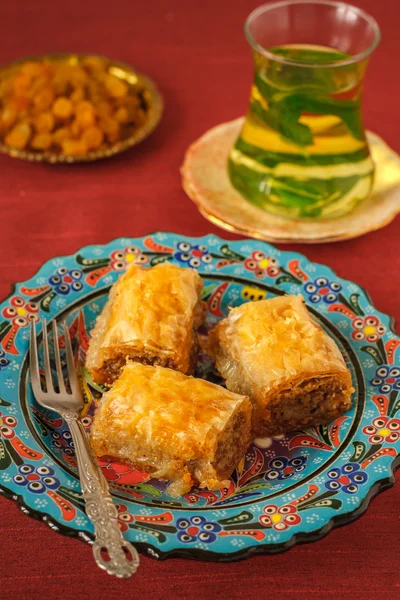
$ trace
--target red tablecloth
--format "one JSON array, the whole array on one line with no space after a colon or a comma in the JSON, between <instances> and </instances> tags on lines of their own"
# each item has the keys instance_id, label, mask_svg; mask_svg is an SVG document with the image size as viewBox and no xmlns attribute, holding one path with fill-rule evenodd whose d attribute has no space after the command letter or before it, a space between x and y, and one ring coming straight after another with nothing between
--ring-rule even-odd
<instances>
[{"instance_id":1,"label":"red tablecloth","mask_svg":"<svg viewBox=\"0 0 400 600\"><path fill-rule=\"evenodd\" d=\"M0 64L19 57L53 51L91 51L124 60L155 77L165 98L166 110L160 127L151 138L132 151L108 161L82 166L41 166L0 157L0 193L2 248L0 263L0 296L7 295L13 282L30 278L44 261L54 256L69 254L86 244L103 243L117 236L138 236L157 230L168 230L199 236L211 231L232 239L203 219L181 189L179 169L186 146L208 128L245 112L252 74L251 57L242 33L245 16L258 4L257 0L218 0L198 2L188 0L148 1L40 0L22 2L17 0L0 4ZM392 599L400 597L399 543L400 484L375 499L365 516L353 523L334 531L321 541L297 547L284 554L258 557L241 563L221 564L176 560L160 562L143 557L139 573L130 581L119 581L101 572L94 564L89 546L50 531L45 525L23 516L13 502L0 498L0 597L5 600L50 598L111 600L125 598L169 599L204 598L302 598ZM356 281L369 291L378 310L400 318L399 294L400 270L399 244L400 218L383 230L346 243L316 246L291 246L314 260L328 264L342 277ZM370 65L366 82L365 115L367 124L400 152L398 104L400 95L397 0L358 0L358 4L373 14L382 26L383 40Z\"/></svg>"}]
</instances>

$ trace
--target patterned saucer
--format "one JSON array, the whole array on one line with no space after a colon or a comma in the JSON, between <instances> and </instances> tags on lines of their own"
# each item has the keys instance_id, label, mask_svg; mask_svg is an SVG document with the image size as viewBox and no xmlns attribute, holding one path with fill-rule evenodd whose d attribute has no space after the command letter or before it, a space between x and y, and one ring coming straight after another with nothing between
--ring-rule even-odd
<instances>
[{"instance_id":1,"label":"patterned saucer","mask_svg":"<svg viewBox=\"0 0 400 600\"><path fill-rule=\"evenodd\" d=\"M209 309L204 334L232 307L250 301L288 293L301 293L315 318L338 343L351 371L356 392L354 408L331 424L272 438L257 438L231 477L229 487L217 492L195 489L183 497L171 498L166 492L166 484L124 465L104 461L100 464L110 484L119 515L119 525L125 536L143 552L158 559L175 556L224 561L247 557L253 554L285 550L297 542L317 540L334 526L352 520L366 509L370 500L377 492L394 483L393 472L400 460L400 339L395 335L390 319L376 310L365 292L353 283L340 279L327 267L309 262L302 254L279 251L267 243L250 240L227 242L212 235L194 239L171 233L157 233L143 238L115 240L104 246L86 246L75 255L49 260L30 281L16 284L13 293L0 306L0 491L18 502L24 512L47 523L54 530L91 542L94 530L86 516L77 473L73 444L67 426L59 416L35 404L29 383L28 362L29 320L67 319L77 360L82 366L82 383L87 403L83 422L89 434L92 417L91 401L103 391L93 384L83 367L90 331L106 300L110 286L127 266L134 262L146 267L168 260L180 266L198 269L204 281L203 297ZM198 375L216 381L216 374L206 356L200 356Z\"/></svg>"},{"instance_id":2,"label":"patterned saucer","mask_svg":"<svg viewBox=\"0 0 400 600\"><path fill-rule=\"evenodd\" d=\"M362 202L349 214L339 218L328 220L303 220L287 218L267 212L253 205L242 197L231 184L227 170L227 161L230 150L240 132L244 119L242 117L232 121L223 123L211 129L191 145L187 151L181 170L183 188L205 217L215 224L224 229L248 236L273 242L288 243L295 241L305 243L318 243L338 241L353 238L388 225L400 210L400 158L378 135L367 131L372 157L376 166L374 187L371 196Z\"/></svg>"}]
</instances>

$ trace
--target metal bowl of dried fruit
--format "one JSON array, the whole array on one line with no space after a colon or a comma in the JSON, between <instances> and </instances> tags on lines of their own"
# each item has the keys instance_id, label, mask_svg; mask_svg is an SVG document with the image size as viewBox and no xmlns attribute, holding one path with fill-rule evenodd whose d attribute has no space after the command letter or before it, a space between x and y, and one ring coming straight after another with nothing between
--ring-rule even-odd
<instances>
[{"instance_id":1,"label":"metal bowl of dried fruit","mask_svg":"<svg viewBox=\"0 0 400 600\"><path fill-rule=\"evenodd\" d=\"M153 81L126 64L96 55L82 54L53 54L23 59L0 68L0 151L14 157L32 161L54 163L70 163L96 160L117 154L135 145L149 135L155 129L162 115L163 105L162 97Z\"/></svg>"}]
</instances>

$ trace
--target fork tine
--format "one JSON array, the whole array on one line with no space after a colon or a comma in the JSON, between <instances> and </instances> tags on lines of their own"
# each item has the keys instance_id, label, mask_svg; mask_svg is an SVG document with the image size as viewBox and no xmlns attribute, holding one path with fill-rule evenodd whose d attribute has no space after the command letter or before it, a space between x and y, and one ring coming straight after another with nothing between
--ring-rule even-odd
<instances>
[{"instance_id":1,"label":"fork tine","mask_svg":"<svg viewBox=\"0 0 400 600\"><path fill-rule=\"evenodd\" d=\"M30 336L30 367L31 383L35 396L39 396L42 392L39 372L37 347L36 340L36 329L35 322L31 319Z\"/></svg>"},{"instance_id":2,"label":"fork tine","mask_svg":"<svg viewBox=\"0 0 400 600\"><path fill-rule=\"evenodd\" d=\"M56 365L57 374L58 382L58 387L61 394L65 394L66 392L65 384L63 375L62 370L59 347L57 325L54 319L52 323L53 338L54 350Z\"/></svg>"},{"instance_id":3,"label":"fork tine","mask_svg":"<svg viewBox=\"0 0 400 600\"><path fill-rule=\"evenodd\" d=\"M42 326L43 344L44 366L45 377L47 392L50 393L54 393L54 390L50 365L50 360L49 349L47 328L47 324L46 319L42 319Z\"/></svg>"},{"instance_id":4,"label":"fork tine","mask_svg":"<svg viewBox=\"0 0 400 600\"><path fill-rule=\"evenodd\" d=\"M65 346L67 361L68 375L71 389L72 393L80 393L80 388L79 383L76 372L73 355L68 326L65 320L63 323L64 334L65 340Z\"/></svg>"}]
</instances>

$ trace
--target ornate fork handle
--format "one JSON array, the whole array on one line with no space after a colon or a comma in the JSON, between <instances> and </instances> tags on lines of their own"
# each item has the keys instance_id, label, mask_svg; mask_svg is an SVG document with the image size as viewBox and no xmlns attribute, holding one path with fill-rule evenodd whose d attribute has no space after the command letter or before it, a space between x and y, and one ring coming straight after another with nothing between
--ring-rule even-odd
<instances>
[{"instance_id":1,"label":"ornate fork handle","mask_svg":"<svg viewBox=\"0 0 400 600\"><path fill-rule=\"evenodd\" d=\"M123 537L118 525L118 513L110 495L108 484L94 458L84 429L76 414L64 411L61 416L68 422L74 444L83 495L86 503L86 514L93 523L95 530L95 540L92 546L94 557L99 567L118 577L125 578L129 577L136 572L139 564L139 556L135 548L127 541ZM105 559L102 553L108 554L109 560Z\"/></svg>"}]
</instances>

